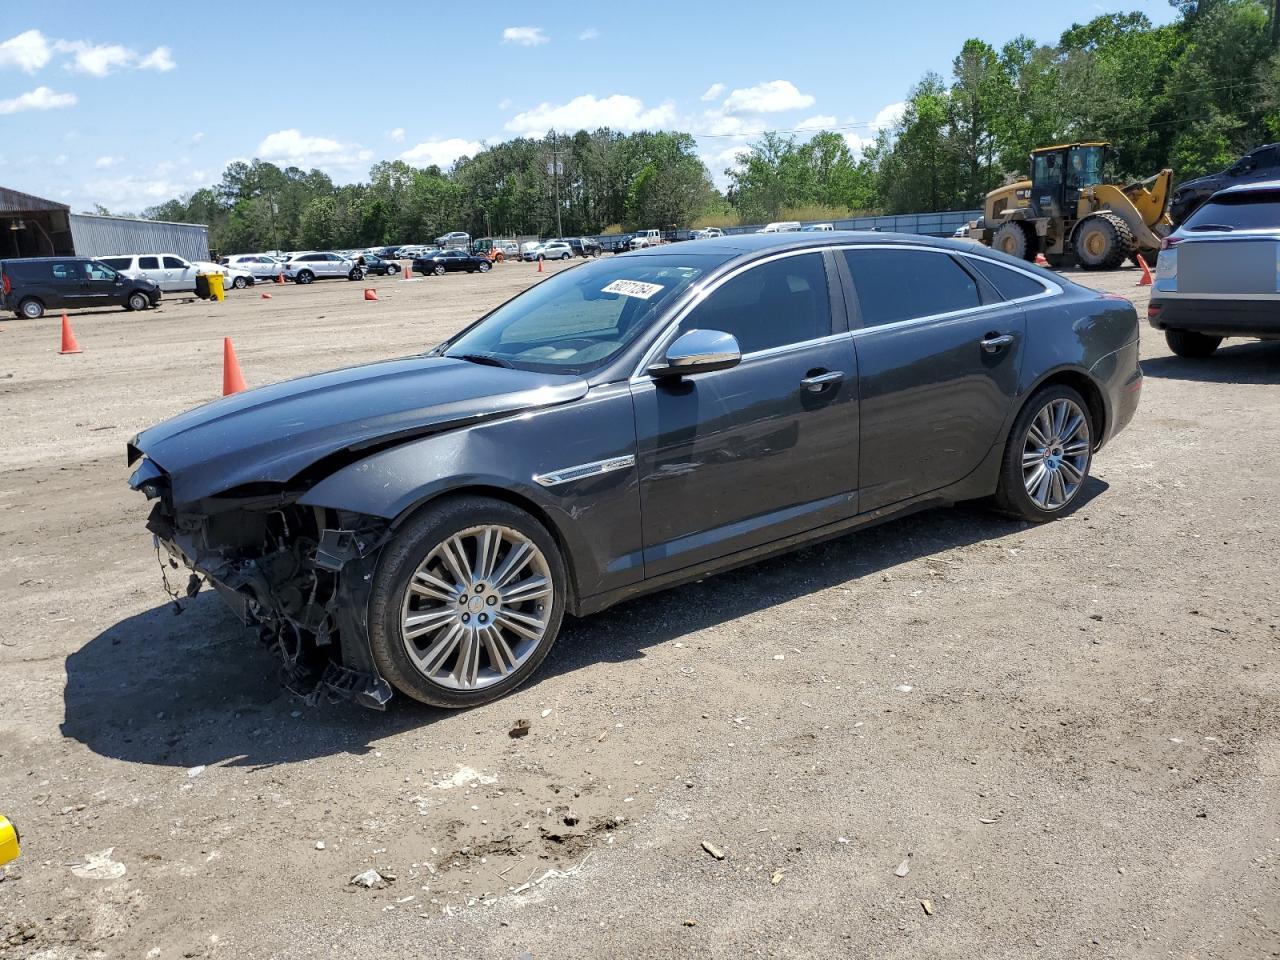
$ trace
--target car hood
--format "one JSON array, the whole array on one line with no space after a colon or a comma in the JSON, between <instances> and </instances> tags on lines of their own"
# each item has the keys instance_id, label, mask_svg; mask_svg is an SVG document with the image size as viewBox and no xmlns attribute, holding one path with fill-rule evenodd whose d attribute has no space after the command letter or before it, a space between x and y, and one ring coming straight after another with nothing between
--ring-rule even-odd
<instances>
[{"instance_id":1,"label":"car hood","mask_svg":"<svg viewBox=\"0 0 1280 960\"><path fill-rule=\"evenodd\" d=\"M131 462L140 452L169 474L175 503L187 503L251 483L286 482L325 457L345 451L364 449L516 412L568 402L586 395L587 383L575 377L491 367L445 357L415 356L313 375L228 396L179 415L139 434L130 445Z\"/></svg>"}]
</instances>

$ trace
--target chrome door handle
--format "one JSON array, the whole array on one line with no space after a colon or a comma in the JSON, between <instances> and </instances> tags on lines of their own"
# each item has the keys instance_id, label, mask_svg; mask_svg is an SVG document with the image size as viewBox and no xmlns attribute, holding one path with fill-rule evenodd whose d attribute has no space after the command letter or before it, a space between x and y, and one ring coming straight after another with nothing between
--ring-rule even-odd
<instances>
[{"instance_id":1,"label":"chrome door handle","mask_svg":"<svg viewBox=\"0 0 1280 960\"><path fill-rule=\"evenodd\" d=\"M989 353L995 353L1004 347L1012 344L1014 337L1010 334L1004 334L1002 335L989 335L981 340L981 345L984 350Z\"/></svg>"},{"instance_id":2,"label":"chrome door handle","mask_svg":"<svg viewBox=\"0 0 1280 960\"><path fill-rule=\"evenodd\" d=\"M800 382L805 389L814 392L818 392L824 389L828 385L842 381L845 374L841 371L831 371L803 378Z\"/></svg>"}]
</instances>

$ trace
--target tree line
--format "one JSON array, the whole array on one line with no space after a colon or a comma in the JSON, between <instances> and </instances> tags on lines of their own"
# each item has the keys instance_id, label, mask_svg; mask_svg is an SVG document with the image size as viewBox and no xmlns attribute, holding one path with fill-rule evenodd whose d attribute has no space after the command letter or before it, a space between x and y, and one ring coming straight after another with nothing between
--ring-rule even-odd
<instances>
[{"instance_id":1,"label":"tree line","mask_svg":"<svg viewBox=\"0 0 1280 960\"><path fill-rule=\"evenodd\" d=\"M1142 13L1112 13L1073 26L1051 45L1021 35L997 49L979 38L965 41L947 77L929 72L910 90L900 119L867 145L839 131L764 133L726 172L728 188L718 192L691 133L666 131L625 134L608 129L516 139L490 146L445 168L416 168L400 160L377 163L365 182L337 185L326 173L257 161L231 163L217 184L144 211L147 218L208 223L211 247L221 251L348 247L419 242L458 228L477 236L594 234L625 229L752 223L781 219L831 219L861 213L921 212L979 207L986 192L1026 172L1028 152L1039 145L1085 139L1108 139L1117 150L1117 178L1145 177L1169 165L1179 180L1224 167L1248 148L1280 137L1280 0L1170 0L1178 16L1158 28Z\"/></svg>"}]
</instances>

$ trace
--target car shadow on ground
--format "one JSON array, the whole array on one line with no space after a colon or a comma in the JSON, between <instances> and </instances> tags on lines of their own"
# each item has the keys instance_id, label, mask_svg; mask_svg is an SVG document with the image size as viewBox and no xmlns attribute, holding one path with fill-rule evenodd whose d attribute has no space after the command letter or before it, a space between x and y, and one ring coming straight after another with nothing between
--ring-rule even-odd
<instances>
[{"instance_id":1,"label":"car shadow on ground","mask_svg":"<svg viewBox=\"0 0 1280 960\"><path fill-rule=\"evenodd\" d=\"M310 707L281 688L273 652L257 642L212 592L206 590L177 613L169 602L111 626L67 658L62 733L103 756L134 763L182 767L218 764L261 768L343 753L365 754L380 740L450 715L397 695L383 714L344 703ZM647 597L634 599L590 618L566 619L559 641L530 683L536 688L551 683L555 677L597 663L622 663L645 656L646 649L837 585L856 581L904 563L1027 528L972 503L951 508L927 511ZM1078 511L1108 487L1092 477Z\"/></svg>"},{"instance_id":2,"label":"car shadow on ground","mask_svg":"<svg viewBox=\"0 0 1280 960\"><path fill-rule=\"evenodd\" d=\"M1231 343L1223 346L1206 359L1186 359L1175 356L1165 356L1142 360L1142 369L1146 376L1165 379L1219 383L1262 384L1280 384L1280 341L1247 341Z\"/></svg>"}]
</instances>

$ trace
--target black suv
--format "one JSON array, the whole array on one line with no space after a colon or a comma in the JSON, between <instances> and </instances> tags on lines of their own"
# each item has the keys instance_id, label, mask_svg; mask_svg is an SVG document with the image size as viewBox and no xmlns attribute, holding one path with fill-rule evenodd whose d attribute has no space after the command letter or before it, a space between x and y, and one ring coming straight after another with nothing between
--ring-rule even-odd
<instances>
[{"instance_id":1,"label":"black suv","mask_svg":"<svg viewBox=\"0 0 1280 960\"><path fill-rule=\"evenodd\" d=\"M583 258L597 256L601 253L601 246L597 241L587 238L567 238L564 242L568 244L576 255Z\"/></svg>"},{"instance_id":2,"label":"black suv","mask_svg":"<svg viewBox=\"0 0 1280 960\"><path fill-rule=\"evenodd\" d=\"M30 319L38 319L50 308L77 309L90 307L119 306L129 310L141 310L157 304L161 298L160 288L154 281L141 277L130 277L97 260L85 257L62 257L30 258L0 261L0 308Z\"/></svg>"},{"instance_id":3,"label":"black suv","mask_svg":"<svg viewBox=\"0 0 1280 960\"><path fill-rule=\"evenodd\" d=\"M1179 225L1197 208L1214 193L1222 189L1256 181L1280 179L1280 144L1271 144L1256 148L1225 170L1181 183L1174 190L1170 207L1170 214L1175 225Z\"/></svg>"}]
</instances>

